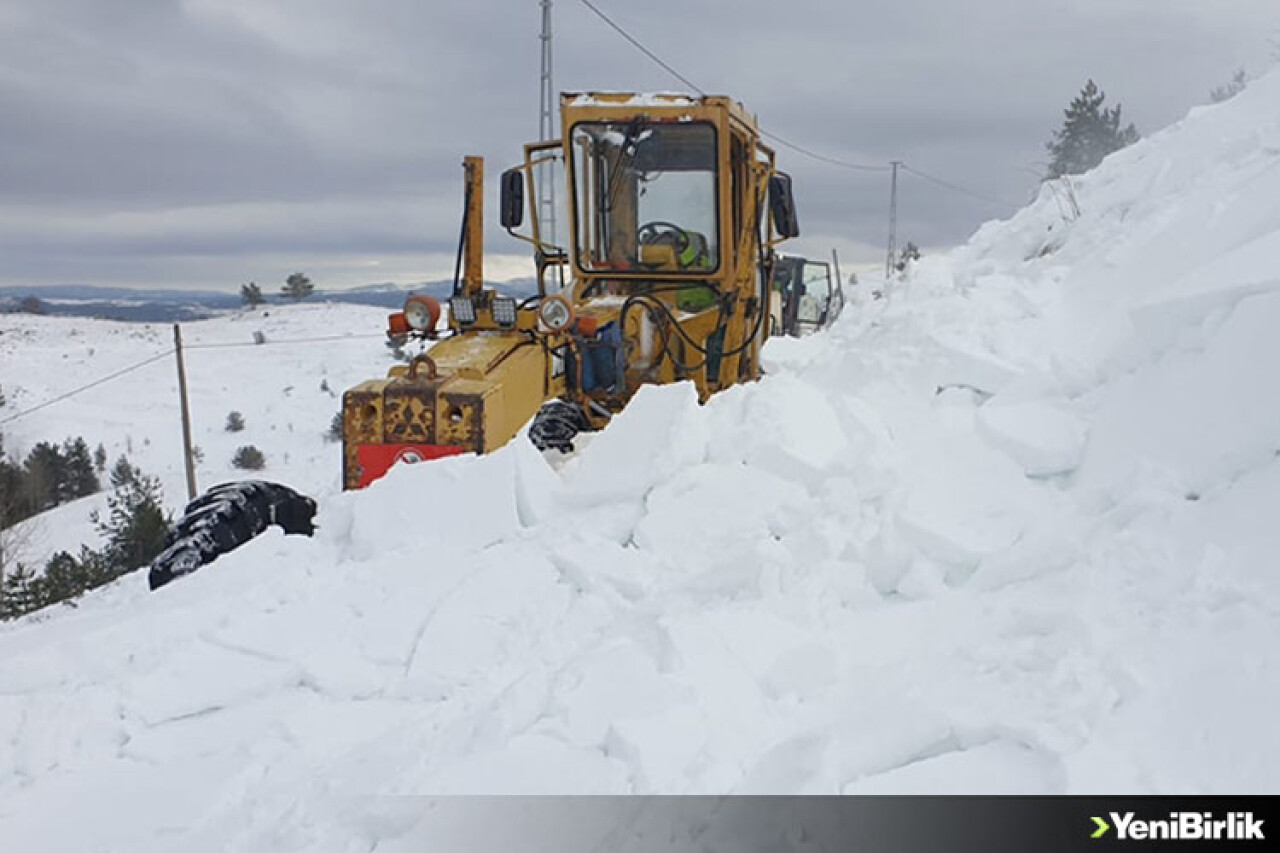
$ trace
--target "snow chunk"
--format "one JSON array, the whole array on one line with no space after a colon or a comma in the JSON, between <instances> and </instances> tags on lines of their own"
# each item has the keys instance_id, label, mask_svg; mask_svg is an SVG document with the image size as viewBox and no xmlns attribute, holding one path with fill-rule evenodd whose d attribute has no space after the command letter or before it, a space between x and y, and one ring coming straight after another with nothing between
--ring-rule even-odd
<instances>
[{"instance_id":1,"label":"snow chunk","mask_svg":"<svg viewBox=\"0 0 1280 853\"><path fill-rule=\"evenodd\" d=\"M705 416L698 402L696 388L689 381L662 386L645 386L639 389L624 411L614 417L608 428L594 437L573 465L562 471L566 483L565 500L577 506L641 499L653 486L705 458L709 433Z\"/></svg>"},{"instance_id":2,"label":"snow chunk","mask_svg":"<svg viewBox=\"0 0 1280 853\"><path fill-rule=\"evenodd\" d=\"M406 532L417 553L441 552L453 553L474 551L513 536L520 527L519 498L521 487L517 472L517 454L509 447L479 458L469 455L434 460L427 464L396 465L387 475L359 493L345 495L339 500L350 509L350 553L354 559L369 559L385 552L387 542L406 542ZM533 490L530 486L526 496L532 499Z\"/></svg>"},{"instance_id":3,"label":"snow chunk","mask_svg":"<svg viewBox=\"0 0 1280 853\"><path fill-rule=\"evenodd\" d=\"M1062 403L1048 400L1017 402L1004 402L999 395L977 410L977 426L993 446L1005 452L1022 466L1028 476L1039 477L1067 473L1079 466L1087 435L1087 428L1083 421Z\"/></svg>"},{"instance_id":4,"label":"snow chunk","mask_svg":"<svg viewBox=\"0 0 1280 853\"><path fill-rule=\"evenodd\" d=\"M785 478L811 484L819 481L837 467L847 467L850 463L850 442L829 395L810 383L789 375L767 377L760 384L730 391L716 397L708 404L713 431L717 438L710 448L710 459L740 461L763 469Z\"/></svg>"}]
</instances>

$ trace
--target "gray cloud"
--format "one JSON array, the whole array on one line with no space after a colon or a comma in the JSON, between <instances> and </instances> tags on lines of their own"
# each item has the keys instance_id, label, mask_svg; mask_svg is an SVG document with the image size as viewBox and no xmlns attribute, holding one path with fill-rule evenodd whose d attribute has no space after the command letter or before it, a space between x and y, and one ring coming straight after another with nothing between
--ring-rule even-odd
<instances>
[{"instance_id":1,"label":"gray cloud","mask_svg":"<svg viewBox=\"0 0 1280 853\"><path fill-rule=\"evenodd\" d=\"M331 287L391 278L422 279L449 273L460 205L461 156L474 152L488 157L490 174L515 161L537 128L537 0L474 0L464 4L379 0L356 4L340 0L13 0L0 10L0 283L15 284L67 281L231 287L250 278L270 281L300 266ZM1046 138L1085 79L1092 76L1146 133L1175 120L1239 67L1261 72L1270 59L1267 36L1280 36L1280 11L1271 0L990 0L976 5L934 0L844 3L802 0L781 6L756 0L598 2L609 14L701 87L741 99L771 131L828 156L881 164L895 158L998 199L1020 204L1034 188ZM780 160L795 179L805 234L799 249L820 255L837 245L849 262L875 262L885 235L888 176L833 169L781 148ZM556 82L561 90L672 90L682 88L574 0L556 0ZM1012 210L902 176L902 238L937 248L961 241L983 220ZM497 269L518 273L523 247L492 227L486 238Z\"/></svg>"}]
</instances>

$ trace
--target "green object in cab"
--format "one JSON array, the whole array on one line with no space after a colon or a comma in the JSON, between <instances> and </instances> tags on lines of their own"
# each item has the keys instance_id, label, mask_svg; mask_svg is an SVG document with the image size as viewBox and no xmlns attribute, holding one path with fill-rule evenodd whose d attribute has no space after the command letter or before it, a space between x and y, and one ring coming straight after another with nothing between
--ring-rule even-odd
<instances>
[{"instance_id":1,"label":"green object in cab","mask_svg":"<svg viewBox=\"0 0 1280 853\"><path fill-rule=\"evenodd\" d=\"M706 287L695 286L681 289L678 294L677 305L681 311L692 313L704 310L712 306L715 301L714 291Z\"/></svg>"}]
</instances>

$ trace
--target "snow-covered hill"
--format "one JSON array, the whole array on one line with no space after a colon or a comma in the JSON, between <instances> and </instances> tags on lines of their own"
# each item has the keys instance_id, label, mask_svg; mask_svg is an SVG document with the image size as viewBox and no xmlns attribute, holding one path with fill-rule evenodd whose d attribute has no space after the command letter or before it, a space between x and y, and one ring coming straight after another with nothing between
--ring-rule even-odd
<instances>
[{"instance_id":1,"label":"snow-covered hill","mask_svg":"<svg viewBox=\"0 0 1280 853\"><path fill-rule=\"evenodd\" d=\"M337 451L319 439L336 402L317 389L321 375L335 391L386 366L377 340L290 351L288 370L255 349L208 350L223 361L190 369L212 417L201 430L207 465L222 465L238 438L218 433L226 409L239 408L281 477L321 498L321 531L313 541L270 534L154 595L137 574L66 608L0 628L0 769L0 834L22 849L395 850L429 814L424 801L383 795L459 792L1280 792L1280 732L1272 722L1280 691L1280 527L1280 400L1271 371L1280 361L1280 206L1280 75L1120 153L1071 185L1047 185L1036 203L946 257L926 258L887 301L857 301L829 334L767 346L768 378L697 405L688 387L650 388L569 463L554 467L522 440L495 454L399 469L362 494L337 491ZM171 496L181 492L175 425L168 372L132 395L71 404L74 417L140 444L149 438ZM103 370L137 357L126 328L84 324ZM15 356L68 347L42 326L5 352L0 384L10 389ZM354 328L351 308L324 314L272 311L272 322ZM27 439L59 432L53 407L22 424ZM40 397L76 377L41 373Z\"/></svg>"},{"instance_id":2,"label":"snow-covered hill","mask_svg":"<svg viewBox=\"0 0 1280 853\"><path fill-rule=\"evenodd\" d=\"M246 476L230 464L237 447L253 444L264 452L268 467L260 474L311 492L335 489L340 485L341 446L323 439L347 386L384 373L393 360L383 342L386 309L335 304L273 307L182 325L193 425L193 443L199 450L198 487ZM177 374L174 356L168 356L1 427L10 457L21 459L36 442L83 436L91 448L101 443L112 462L124 454L147 473L160 478L169 507L179 512L186 496ZM0 385L7 399L0 421L172 349L172 326L24 315L0 315ZM33 520L26 559L39 566L56 549L76 551L81 543L97 544L89 512L106 504L103 494L60 507ZM246 429L233 433L225 430L228 413L241 412ZM255 346L255 333L265 341Z\"/></svg>"}]
</instances>

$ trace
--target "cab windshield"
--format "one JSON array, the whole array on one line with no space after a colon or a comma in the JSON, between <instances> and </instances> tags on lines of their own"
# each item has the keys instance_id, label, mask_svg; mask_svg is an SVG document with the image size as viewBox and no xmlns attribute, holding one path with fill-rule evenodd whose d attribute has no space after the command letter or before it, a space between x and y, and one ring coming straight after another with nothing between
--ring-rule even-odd
<instances>
[{"instance_id":1,"label":"cab windshield","mask_svg":"<svg viewBox=\"0 0 1280 853\"><path fill-rule=\"evenodd\" d=\"M706 274L719 268L716 132L712 125L697 123L654 123L638 120L625 123L579 123L573 127L571 148L576 206L576 242L579 265L586 271L664 272Z\"/></svg>"}]
</instances>

